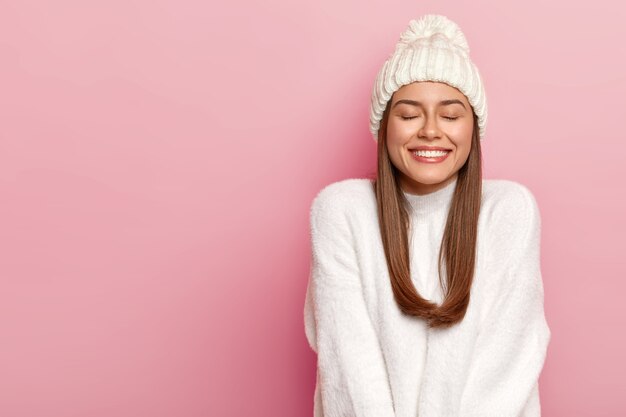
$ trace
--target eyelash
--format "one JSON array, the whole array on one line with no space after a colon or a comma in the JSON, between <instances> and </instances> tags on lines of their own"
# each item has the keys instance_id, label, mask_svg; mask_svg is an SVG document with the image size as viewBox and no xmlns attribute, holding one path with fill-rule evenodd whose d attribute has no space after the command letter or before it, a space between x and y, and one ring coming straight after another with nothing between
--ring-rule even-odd
<instances>
[{"instance_id":1,"label":"eyelash","mask_svg":"<svg viewBox=\"0 0 626 417\"><path fill-rule=\"evenodd\" d=\"M452 121L458 119L458 117L449 117L441 116L445 119ZM402 119L405 120L411 120L417 117L418 116L408 117L401 116Z\"/></svg>"}]
</instances>

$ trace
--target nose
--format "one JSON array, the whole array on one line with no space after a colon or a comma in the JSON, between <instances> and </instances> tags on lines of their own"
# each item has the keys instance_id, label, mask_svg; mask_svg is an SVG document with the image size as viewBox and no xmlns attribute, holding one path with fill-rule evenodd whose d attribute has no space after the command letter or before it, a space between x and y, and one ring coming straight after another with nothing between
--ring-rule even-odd
<instances>
[{"instance_id":1,"label":"nose","mask_svg":"<svg viewBox=\"0 0 626 417\"><path fill-rule=\"evenodd\" d=\"M418 132L418 137L422 138L431 139L439 138L441 136L441 132L439 129L435 116L429 116L425 118L424 123Z\"/></svg>"}]
</instances>

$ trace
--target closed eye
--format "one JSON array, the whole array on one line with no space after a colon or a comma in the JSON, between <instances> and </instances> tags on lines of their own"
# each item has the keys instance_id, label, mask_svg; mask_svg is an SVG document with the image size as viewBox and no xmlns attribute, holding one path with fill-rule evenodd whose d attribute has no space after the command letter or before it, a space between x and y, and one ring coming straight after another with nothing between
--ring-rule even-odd
<instances>
[{"instance_id":1,"label":"closed eye","mask_svg":"<svg viewBox=\"0 0 626 417\"><path fill-rule=\"evenodd\" d=\"M417 117L417 116L408 117L402 116L400 117L404 120L411 120ZM451 117L441 116L445 119L450 120L455 120L459 118L457 117Z\"/></svg>"}]
</instances>

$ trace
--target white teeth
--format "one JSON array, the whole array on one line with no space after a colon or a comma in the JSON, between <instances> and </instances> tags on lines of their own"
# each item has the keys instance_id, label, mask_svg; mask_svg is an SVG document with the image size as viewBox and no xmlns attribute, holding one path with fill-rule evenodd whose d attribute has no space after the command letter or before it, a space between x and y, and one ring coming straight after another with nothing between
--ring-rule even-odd
<instances>
[{"instance_id":1,"label":"white teeth","mask_svg":"<svg viewBox=\"0 0 626 417\"><path fill-rule=\"evenodd\" d=\"M446 155L449 151L441 151L437 150L433 151L425 151L420 150L416 151L413 151L414 154L419 156L426 157L438 157Z\"/></svg>"}]
</instances>

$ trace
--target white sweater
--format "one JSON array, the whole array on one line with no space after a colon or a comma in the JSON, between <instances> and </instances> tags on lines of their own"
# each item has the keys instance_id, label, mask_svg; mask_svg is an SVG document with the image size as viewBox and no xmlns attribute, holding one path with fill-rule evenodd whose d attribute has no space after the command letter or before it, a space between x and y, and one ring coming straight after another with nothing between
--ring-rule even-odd
<instances>
[{"instance_id":1,"label":"white sweater","mask_svg":"<svg viewBox=\"0 0 626 417\"><path fill-rule=\"evenodd\" d=\"M543 288L540 266L540 213L534 196L524 185L510 180L484 179L478 234L476 267L468 310L463 320L447 329L428 329L424 319L404 314L394 300L379 230L375 195L371 180L359 178L338 181L323 188L312 202L310 214L312 261L304 308L305 333L310 346L317 354L317 375L314 399L314 417L537 417L541 415L538 386L538 379L544 364L551 333L544 315ZM405 193L411 202L410 263L412 280L418 291L426 298L440 303L444 298L437 276L437 258L448 212L457 180L427 196Z\"/></svg>"}]
</instances>

